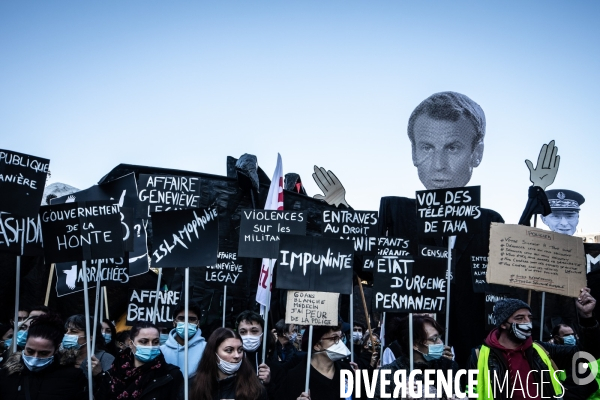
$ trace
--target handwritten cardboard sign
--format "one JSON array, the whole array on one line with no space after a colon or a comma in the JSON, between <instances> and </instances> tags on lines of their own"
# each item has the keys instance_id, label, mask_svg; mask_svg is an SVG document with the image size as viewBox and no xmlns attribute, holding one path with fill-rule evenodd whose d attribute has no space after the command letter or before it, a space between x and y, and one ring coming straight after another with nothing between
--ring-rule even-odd
<instances>
[{"instance_id":1,"label":"handwritten cardboard sign","mask_svg":"<svg viewBox=\"0 0 600 400\"><path fill-rule=\"evenodd\" d=\"M241 257L258 258L277 258L280 238L281 234L288 234L305 236L306 232L306 214L302 211L288 211L249 209L243 209L241 215L238 254Z\"/></svg>"},{"instance_id":2,"label":"handwritten cardboard sign","mask_svg":"<svg viewBox=\"0 0 600 400\"><path fill-rule=\"evenodd\" d=\"M201 189L201 179L198 177L140 174L138 181L138 197L141 206L137 210L136 216L140 218L149 218L153 212L158 212L197 208L200 206Z\"/></svg>"},{"instance_id":3,"label":"handwritten cardboard sign","mask_svg":"<svg viewBox=\"0 0 600 400\"><path fill-rule=\"evenodd\" d=\"M322 214L322 223L321 225L323 237L328 237L354 240L355 246L355 255L362 254L375 255L375 248L377 241L377 234L378 212L373 211L335 210L324 210Z\"/></svg>"},{"instance_id":4,"label":"handwritten cardboard sign","mask_svg":"<svg viewBox=\"0 0 600 400\"><path fill-rule=\"evenodd\" d=\"M334 239L281 234L276 276L276 287L280 289L336 292L343 294L350 294L352 290L353 243L347 240Z\"/></svg>"},{"instance_id":5,"label":"handwritten cardboard sign","mask_svg":"<svg viewBox=\"0 0 600 400\"><path fill-rule=\"evenodd\" d=\"M42 158L28 155L7 150L0 149L0 194L0 211L18 215L16 216L35 218L41 205L47 174L49 170L49 160Z\"/></svg>"},{"instance_id":6,"label":"handwritten cardboard sign","mask_svg":"<svg viewBox=\"0 0 600 400\"><path fill-rule=\"evenodd\" d=\"M41 220L38 214L35 218L27 217L18 217L8 213L0 213L0 252L28 256L39 256L43 255L43 238L41 224Z\"/></svg>"},{"instance_id":7,"label":"handwritten cardboard sign","mask_svg":"<svg viewBox=\"0 0 600 400\"><path fill-rule=\"evenodd\" d=\"M113 284L127 283L132 275L129 270L128 257L115 258L96 260L89 260L86 265L88 288L95 288L99 277L102 286L106 286ZM56 263L55 267L57 296L60 297L77 292L84 291L84 280L83 270L81 261L76 262Z\"/></svg>"},{"instance_id":8,"label":"handwritten cardboard sign","mask_svg":"<svg viewBox=\"0 0 600 400\"><path fill-rule=\"evenodd\" d=\"M338 307L339 293L304 291L288 291L287 296L286 314L285 321L288 324L305 325L338 326Z\"/></svg>"},{"instance_id":9,"label":"handwritten cardboard sign","mask_svg":"<svg viewBox=\"0 0 600 400\"><path fill-rule=\"evenodd\" d=\"M153 240L154 249L151 259L151 267L156 268L178 268L207 266L216 264L218 248L218 220L217 210L212 208L194 209L158 212L152 212Z\"/></svg>"},{"instance_id":10,"label":"handwritten cardboard sign","mask_svg":"<svg viewBox=\"0 0 600 400\"><path fill-rule=\"evenodd\" d=\"M581 238L524 226L492 223L490 235L490 251L487 272L487 282L554 293L571 297L578 297L580 289L586 286L586 259Z\"/></svg>"},{"instance_id":11,"label":"handwritten cardboard sign","mask_svg":"<svg viewBox=\"0 0 600 400\"><path fill-rule=\"evenodd\" d=\"M416 205L418 232L419 236L446 236L457 235L475 232L478 227L477 220L481 217L480 202L480 186L416 191Z\"/></svg>"},{"instance_id":12,"label":"handwritten cardboard sign","mask_svg":"<svg viewBox=\"0 0 600 400\"><path fill-rule=\"evenodd\" d=\"M40 207L40 212L44 242L44 251L46 263L52 263L121 257L125 254L123 248L121 215L118 204L114 204L110 201L89 201L46 206Z\"/></svg>"},{"instance_id":13,"label":"handwritten cardboard sign","mask_svg":"<svg viewBox=\"0 0 600 400\"><path fill-rule=\"evenodd\" d=\"M137 322L144 321L148 321L152 322L156 313L156 323L164 325L169 325L168 323L172 322L174 318L173 312L179 303L181 296L181 292L169 290L165 291L159 291L158 309L155 308L156 290L132 289L129 295L129 303L127 308L126 321L132 325Z\"/></svg>"}]
</instances>

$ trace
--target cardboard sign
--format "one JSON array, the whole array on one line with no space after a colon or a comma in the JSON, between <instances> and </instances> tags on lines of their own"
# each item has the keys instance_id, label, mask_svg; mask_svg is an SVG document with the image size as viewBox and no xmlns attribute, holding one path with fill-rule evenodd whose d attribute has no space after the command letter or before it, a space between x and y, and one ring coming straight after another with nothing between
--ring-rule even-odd
<instances>
[{"instance_id":1,"label":"cardboard sign","mask_svg":"<svg viewBox=\"0 0 600 400\"><path fill-rule=\"evenodd\" d=\"M41 205L47 175L49 168L49 160L7 150L0 150L0 194L0 211L18 215L16 216L35 218Z\"/></svg>"},{"instance_id":2,"label":"cardboard sign","mask_svg":"<svg viewBox=\"0 0 600 400\"><path fill-rule=\"evenodd\" d=\"M241 215L238 254L241 257L260 258L277 258L280 239L281 234L299 235L304 236L306 233L306 216L304 211L284 211L272 210L244 209Z\"/></svg>"},{"instance_id":3,"label":"cardboard sign","mask_svg":"<svg viewBox=\"0 0 600 400\"><path fill-rule=\"evenodd\" d=\"M133 289L130 293L126 319L127 323L131 325L141 321L147 321L152 322L154 316L156 313L156 323L169 326L174 318L173 312L179 303L181 297L181 293L177 291L159 291L158 309L155 308L156 290Z\"/></svg>"},{"instance_id":4,"label":"cardboard sign","mask_svg":"<svg viewBox=\"0 0 600 400\"><path fill-rule=\"evenodd\" d=\"M418 234L421 236L448 236L457 235L475 232L479 225L476 222L481 215L480 204L480 186L416 191L416 198Z\"/></svg>"},{"instance_id":5,"label":"cardboard sign","mask_svg":"<svg viewBox=\"0 0 600 400\"><path fill-rule=\"evenodd\" d=\"M153 244L155 249L152 254L151 262L152 268L174 268L197 267L216 264L218 248L218 219L217 210L212 208L194 209L174 211L152 212Z\"/></svg>"},{"instance_id":6,"label":"cardboard sign","mask_svg":"<svg viewBox=\"0 0 600 400\"><path fill-rule=\"evenodd\" d=\"M121 216L119 206L109 201L88 201L90 202L69 203L58 205L42 206L40 212L44 242L44 250L46 263L52 263L109 258L118 258L124 255L123 249Z\"/></svg>"},{"instance_id":7,"label":"cardboard sign","mask_svg":"<svg viewBox=\"0 0 600 400\"><path fill-rule=\"evenodd\" d=\"M524 226L492 223L490 235L490 250L487 274L487 282L553 293L578 298L580 289L586 286L586 259L581 238Z\"/></svg>"},{"instance_id":8,"label":"cardboard sign","mask_svg":"<svg viewBox=\"0 0 600 400\"><path fill-rule=\"evenodd\" d=\"M409 255L408 252L409 241L401 238L387 237L376 238L375 255L371 257L365 257L363 260L362 270L365 271L373 272L375 266L376 256L399 255Z\"/></svg>"},{"instance_id":9,"label":"cardboard sign","mask_svg":"<svg viewBox=\"0 0 600 400\"><path fill-rule=\"evenodd\" d=\"M353 243L346 240L290 235L281 235L278 262L276 269L276 288L282 289L335 292L342 294L350 294L352 290Z\"/></svg>"},{"instance_id":10,"label":"cardboard sign","mask_svg":"<svg viewBox=\"0 0 600 400\"><path fill-rule=\"evenodd\" d=\"M374 273L373 300L375 309L379 311L410 312L416 312L421 311L437 313L445 313L447 286L446 274L447 270L447 251L440 251L440 248L421 246L415 259L404 249L408 247L408 240L403 240L395 252L387 255L379 255L376 261Z\"/></svg>"},{"instance_id":11,"label":"cardboard sign","mask_svg":"<svg viewBox=\"0 0 600 400\"><path fill-rule=\"evenodd\" d=\"M245 285L245 280L241 277L246 272L243 266L238 260L237 253L225 251L219 251L217 258L217 264L205 267L206 270L205 275L205 281L208 283L220 286L229 285Z\"/></svg>"},{"instance_id":12,"label":"cardboard sign","mask_svg":"<svg viewBox=\"0 0 600 400\"><path fill-rule=\"evenodd\" d=\"M318 292L304 291L289 291L287 294L287 301L285 321L287 324L306 325L333 326L338 326L338 307L339 293Z\"/></svg>"},{"instance_id":13,"label":"cardboard sign","mask_svg":"<svg viewBox=\"0 0 600 400\"><path fill-rule=\"evenodd\" d=\"M96 287L99 272L100 274L101 285L127 283L132 275L129 272L129 265L127 256L113 259L91 260L87 261L86 268L87 273L88 289ZM57 296L60 297L77 292L84 291L84 286L83 280L84 278L82 264L79 260L79 262L56 263L55 266Z\"/></svg>"},{"instance_id":14,"label":"cardboard sign","mask_svg":"<svg viewBox=\"0 0 600 400\"><path fill-rule=\"evenodd\" d=\"M27 217L18 217L8 213L0 213L0 252L28 256L39 256L43 255L43 238L41 224L41 220L39 215L33 218Z\"/></svg>"},{"instance_id":15,"label":"cardboard sign","mask_svg":"<svg viewBox=\"0 0 600 400\"><path fill-rule=\"evenodd\" d=\"M140 206L137 211L136 217L143 218L150 218L152 212L158 212L179 210L196 208L200 207L201 188L201 178L189 176L178 176L158 175L140 174L138 182L138 198L140 202Z\"/></svg>"},{"instance_id":16,"label":"cardboard sign","mask_svg":"<svg viewBox=\"0 0 600 400\"><path fill-rule=\"evenodd\" d=\"M324 210L322 214L322 223L321 225L323 237L329 237L343 239L352 239L355 243L355 255L362 254L375 255L375 246L377 242L377 234L378 212L373 211L335 210Z\"/></svg>"},{"instance_id":17,"label":"cardboard sign","mask_svg":"<svg viewBox=\"0 0 600 400\"><path fill-rule=\"evenodd\" d=\"M494 328L496 323L493 312L493 308L495 304L499 301L503 299L509 298L509 295L505 294L486 293L485 300L485 320L486 330L490 330Z\"/></svg>"}]
</instances>

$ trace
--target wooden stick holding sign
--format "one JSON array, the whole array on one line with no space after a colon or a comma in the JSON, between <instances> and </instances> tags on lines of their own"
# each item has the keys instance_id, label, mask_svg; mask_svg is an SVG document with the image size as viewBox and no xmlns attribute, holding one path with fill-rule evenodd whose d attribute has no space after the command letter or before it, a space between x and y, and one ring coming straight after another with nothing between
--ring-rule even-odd
<instances>
[{"instance_id":1,"label":"wooden stick holding sign","mask_svg":"<svg viewBox=\"0 0 600 400\"><path fill-rule=\"evenodd\" d=\"M19 308L20 288L20 284L21 256L16 256L16 277L15 298L14 323L13 330L14 334L13 345L13 352L16 353L17 351L17 339L16 341L18 330L19 332L18 325L18 314Z\"/></svg>"},{"instance_id":2,"label":"wooden stick holding sign","mask_svg":"<svg viewBox=\"0 0 600 400\"><path fill-rule=\"evenodd\" d=\"M264 324L264 330L262 348L262 363L266 365L266 352L267 346L268 324L268 320L270 308L271 295L271 291L269 290L268 294L268 299L267 303L265 307ZM269 265L268 276L272 276L273 270L273 259L269 259Z\"/></svg>"},{"instance_id":3,"label":"wooden stick holding sign","mask_svg":"<svg viewBox=\"0 0 600 400\"><path fill-rule=\"evenodd\" d=\"M47 307L49 303L49 299L51 287L52 282L54 273L55 265L56 264L52 263L48 280L46 295L44 303L45 306Z\"/></svg>"},{"instance_id":4,"label":"wooden stick holding sign","mask_svg":"<svg viewBox=\"0 0 600 400\"><path fill-rule=\"evenodd\" d=\"M456 237L450 236L448 239L447 276L447 284L446 305L445 338L445 344L448 344L449 330L450 304L450 296L451 286L452 272L451 268L452 264L452 251L453 239ZM412 316L411 318L411 325L412 323Z\"/></svg>"},{"instance_id":5,"label":"wooden stick holding sign","mask_svg":"<svg viewBox=\"0 0 600 400\"><path fill-rule=\"evenodd\" d=\"M97 277L96 286L96 290L94 306L94 310L93 329L92 331L95 339L97 332L98 316L100 304L101 277L101 273L100 272L101 268L102 260L98 260L97 267L97 271L96 275ZM95 347L96 339L91 344L91 353L94 354L95 352Z\"/></svg>"},{"instance_id":6,"label":"wooden stick holding sign","mask_svg":"<svg viewBox=\"0 0 600 400\"><path fill-rule=\"evenodd\" d=\"M310 377L310 371L312 352L313 326L337 326L338 322L338 307L339 293L304 291L288 291L287 300L286 316L285 320L286 324L309 325L308 353L306 371L305 392L308 393Z\"/></svg>"},{"instance_id":7,"label":"wooden stick holding sign","mask_svg":"<svg viewBox=\"0 0 600 400\"><path fill-rule=\"evenodd\" d=\"M158 271L156 290L156 294L154 307L154 311L152 319L152 323L156 325L156 321L158 313L159 307L158 309L160 288L162 273L162 268L158 268L159 273Z\"/></svg>"},{"instance_id":8,"label":"wooden stick holding sign","mask_svg":"<svg viewBox=\"0 0 600 400\"><path fill-rule=\"evenodd\" d=\"M84 291L84 297L85 319L86 323L85 326L86 338L85 336L86 344L86 348L90 350L90 330L89 321L90 317L89 308L89 300L87 276L87 269L86 262L84 259L82 262L83 279ZM92 369L92 351L87 351L87 366L88 388L88 392L89 400L93 400L93 392Z\"/></svg>"},{"instance_id":9,"label":"wooden stick holding sign","mask_svg":"<svg viewBox=\"0 0 600 400\"><path fill-rule=\"evenodd\" d=\"M375 344L372 333L370 322L370 317L368 313L368 310L365 298L363 289L362 282L358 276L357 275L357 279L359 284L359 288L362 300L365 316L367 324L367 328L369 332L369 336L370 338L373 351L375 351Z\"/></svg>"}]
</instances>

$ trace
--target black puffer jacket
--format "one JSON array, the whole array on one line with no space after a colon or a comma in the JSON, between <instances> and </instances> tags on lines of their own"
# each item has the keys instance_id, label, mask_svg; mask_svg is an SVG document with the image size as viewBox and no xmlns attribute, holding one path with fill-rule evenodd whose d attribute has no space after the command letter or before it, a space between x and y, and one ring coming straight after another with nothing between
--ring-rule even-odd
<instances>
[{"instance_id":1,"label":"black puffer jacket","mask_svg":"<svg viewBox=\"0 0 600 400\"><path fill-rule=\"evenodd\" d=\"M234 375L227 378L217 381L217 384L213 386L212 399L216 400L227 399L235 399L236 386L237 382L237 375ZM257 400L268 400L266 389L263 388L261 395Z\"/></svg>"},{"instance_id":2,"label":"black puffer jacket","mask_svg":"<svg viewBox=\"0 0 600 400\"><path fill-rule=\"evenodd\" d=\"M0 400L84 400L88 399L87 381L81 369L61 365L57 355L52 364L38 372L32 372L23 364L20 352L12 355L5 363L0 373Z\"/></svg>"}]
</instances>

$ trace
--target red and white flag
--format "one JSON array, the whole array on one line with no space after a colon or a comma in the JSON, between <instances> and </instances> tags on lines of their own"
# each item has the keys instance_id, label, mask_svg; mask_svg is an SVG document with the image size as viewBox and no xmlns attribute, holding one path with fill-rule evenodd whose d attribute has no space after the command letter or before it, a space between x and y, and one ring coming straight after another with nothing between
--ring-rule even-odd
<instances>
[{"instance_id":1,"label":"red and white flag","mask_svg":"<svg viewBox=\"0 0 600 400\"><path fill-rule=\"evenodd\" d=\"M275 265L276 259L263 258L257 291L256 300L261 306L261 314L265 315L263 307L269 306L271 297L271 293L273 269ZM265 205L265 210L283 210L283 188L284 180L281 155L279 153L278 155L276 168L273 176Z\"/></svg>"}]
</instances>

